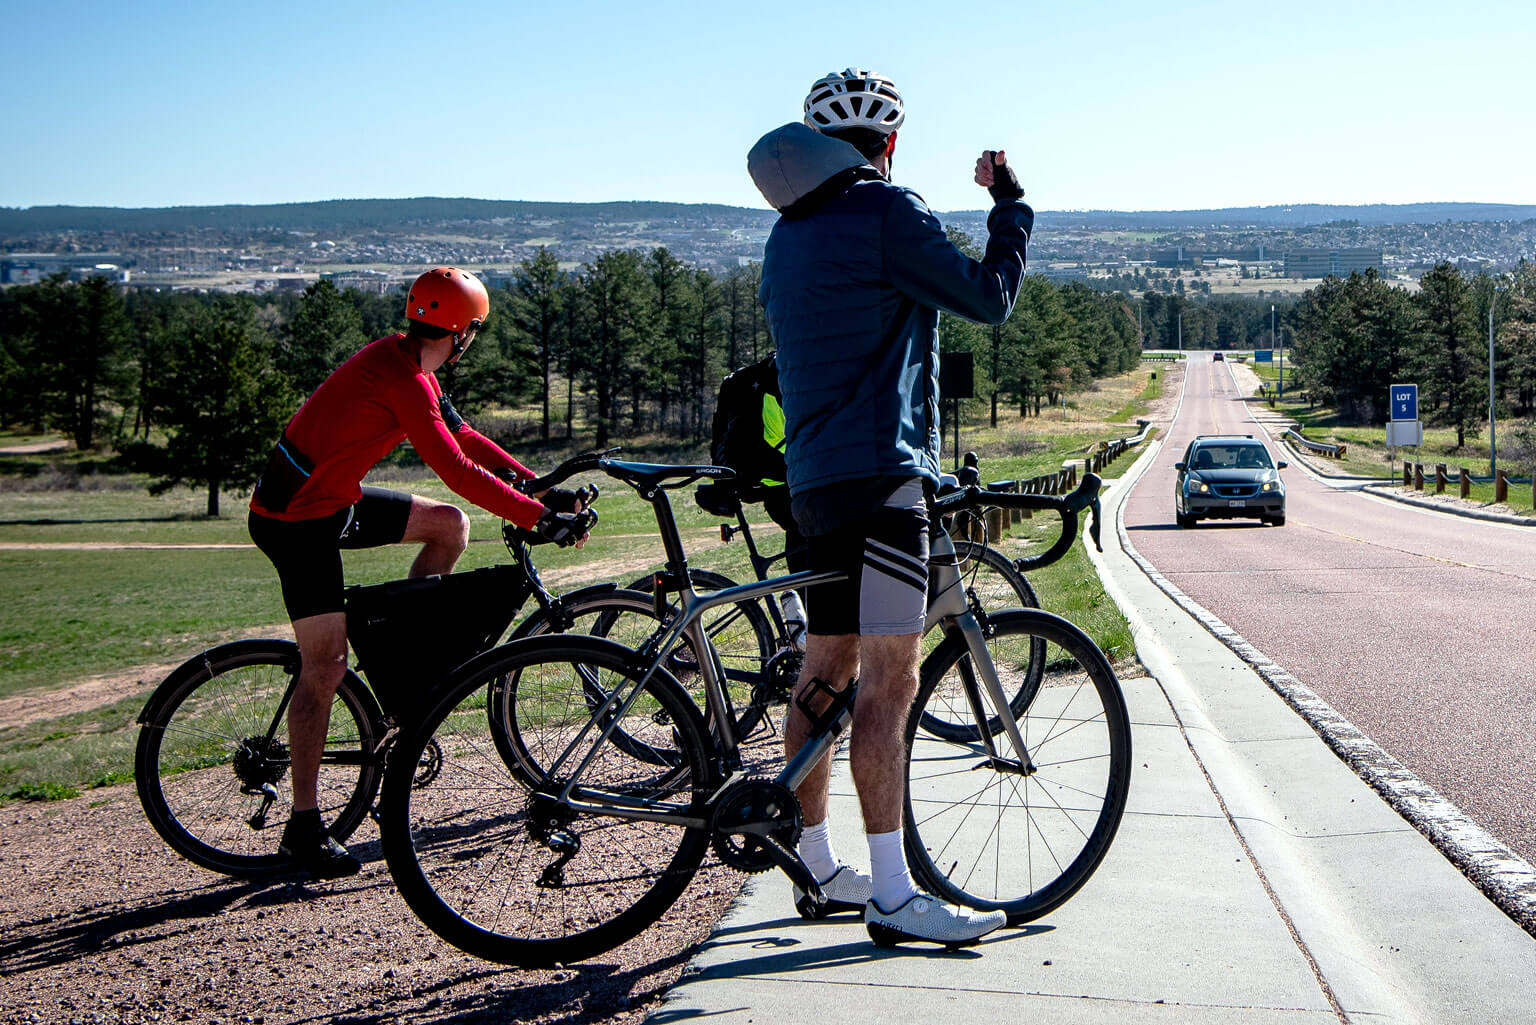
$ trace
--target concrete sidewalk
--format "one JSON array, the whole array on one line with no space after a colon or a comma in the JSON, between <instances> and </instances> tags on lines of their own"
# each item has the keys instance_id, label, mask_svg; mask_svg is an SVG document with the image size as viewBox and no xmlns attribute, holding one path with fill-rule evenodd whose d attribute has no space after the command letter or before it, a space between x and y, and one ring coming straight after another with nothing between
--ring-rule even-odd
<instances>
[{"instance_id":1,"label":"concrete sidewalk","mask_svg":"<svg viewBox=\"0 0 1536 1025\"><path fill-rule=\"evenodd\" d=\"M1105 554L1098 560L1107 588L1131 620L1147 676L1123 680L1134 727L1134 773L1127 813L1108 857L1082 891L1057 912L1019 929L1004 930L971 949L949 953L925 945L885 951L872 945L855 917L808 923L794 914L788 882L777 872L754 877L652 1022L704 1017L719 1022L866 1022L884 1025L1009 1017L1048 1023L1144 1022L1243 1023L1295 1022L1528 1023L1536 1019L1536 941L1505 916L1348 768L1253 670L1155 585L1118 545L1118 513L1128 491L1153 454L1149 451L1105 494ZM867 857L845 762L834 780L833 824L839 851L861 865Z\"/></svg>"}]
</instances>

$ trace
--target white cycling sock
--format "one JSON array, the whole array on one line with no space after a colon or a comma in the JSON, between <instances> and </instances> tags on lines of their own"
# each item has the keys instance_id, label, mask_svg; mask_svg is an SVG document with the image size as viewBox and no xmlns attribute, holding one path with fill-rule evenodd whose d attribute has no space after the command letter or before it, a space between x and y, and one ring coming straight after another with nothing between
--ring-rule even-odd
<instances>
[{"instance_id":1,"label":"white cycling sock","mask_svg":"<svg viewBox=\"0 0 1536 1025\"><path fill-rule=\"evenodd\" d=\"M840 864L830 838L829 820L824 820L818 824L804 827L798 846L798 852L818 884L827 882L836 872Z\"/></svg>"},{"instance_id":2,"label":"white cycling sock","mask_svg":"<svg viewBox=\"0 0 1536 1025\"><path fill-rule=\"evenodd\" d=\"M873 896L876 903L883 911L893 911L921 893L910 873L903 848L903 830L899 828L893 832L866 835L870 853Z\"/></svg>"}]
</instances>

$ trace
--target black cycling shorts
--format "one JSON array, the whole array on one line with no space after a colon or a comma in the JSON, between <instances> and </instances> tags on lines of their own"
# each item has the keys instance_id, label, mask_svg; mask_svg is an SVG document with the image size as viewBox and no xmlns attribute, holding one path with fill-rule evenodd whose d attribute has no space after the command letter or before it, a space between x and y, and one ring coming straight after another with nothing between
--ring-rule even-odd
<instances>
[{"instance_id":1,"label":"black cycling shorts","mask_svg":"<svg viewBox=\"0 0 1536 1025\"><path fill-rule=\"evenodd\" d=\"M921 481L914 480L897 490L887 502L855 525L808 538L808 568L820 571L841 570L849 579L806 589L807 632L819 635L901 635L922 633L926 617L929 525Z\"/></svg>"},{"instance_id":2,"label":"black cycling shorts","mask_svg":"<svg viewBox=\"0 0 1536 1025\"><path fill-rule=\"evenodd\" d=\"M249 533L257 547L272 561L280 579L284 602L291 621L317 615L344 611L342 549L362 549L397 544L404 538L412 503L411 494L374 487L363 487L361 499L354 505L329 516L299 521L283 521L251 511L248 521Z\"/></svg>"}]
</instances>

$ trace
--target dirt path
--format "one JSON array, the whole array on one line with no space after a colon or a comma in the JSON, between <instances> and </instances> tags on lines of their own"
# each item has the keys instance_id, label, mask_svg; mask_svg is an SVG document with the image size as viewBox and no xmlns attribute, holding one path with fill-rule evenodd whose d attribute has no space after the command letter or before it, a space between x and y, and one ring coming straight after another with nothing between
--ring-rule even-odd
<instances>
[{"instance_id":1,"label":"dirt path","mask_svg":"<svg viewBox=\"0 0 1536 1025\"><path fill-rule=\"evenodd\" d=\"M236 881L198 869L169 852L146 823L131 786L97 790L76 800L0 808L0 894L0 1022L134 1025L150 1022L250 1023L417 1022L633 1025L655 1009L660 993L679 977L694 949L735 894L743 877L716 864L695 880L668 918L628 945L590 962L551 971L524 971L473 959L440 941L414 918L396 892L379 854L376 829L366 823L351 843L365 862L361 876L330 883Z\"/></svg>"}]
</instances>

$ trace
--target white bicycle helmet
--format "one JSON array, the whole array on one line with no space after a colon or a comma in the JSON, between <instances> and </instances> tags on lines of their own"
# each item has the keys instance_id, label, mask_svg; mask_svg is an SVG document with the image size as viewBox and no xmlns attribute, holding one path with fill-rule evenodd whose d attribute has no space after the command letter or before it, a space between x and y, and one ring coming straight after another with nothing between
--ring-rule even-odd
<instances>
[{"instance_id":1,"label":"white bicycle helmet","mask_svg":"<svg viewBox=\"0 0 1536 1025\"><path fill-rule=\"evenodd\" d=\"M901 96L890 79L878 73L858 68L849 68L840 73L829 74L814 84L804 103L805 123L820 133L848 128L867 128L887 135L900 128L904 120L904 105Z\"/></svg>"}]
</instances>

